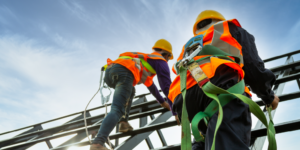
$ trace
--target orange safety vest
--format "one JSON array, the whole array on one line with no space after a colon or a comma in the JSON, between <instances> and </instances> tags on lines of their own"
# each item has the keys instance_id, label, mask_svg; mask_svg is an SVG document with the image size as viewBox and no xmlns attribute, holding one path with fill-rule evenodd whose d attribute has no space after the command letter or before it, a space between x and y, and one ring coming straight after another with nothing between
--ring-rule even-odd
<instances>
[{"instance_id":1,"label":"orange safety vest","mask_svg":"<svg viewBox=\"0 0 300 150\"><path fill-rule=\"evenodd\" d=\"M108 57L107 61L107 65L109 65L113 63L122 65L132 72L132 73L134 77L133 86L143 83L144 85L148 87L152 85L153 83L153 78L156 74L155 70L147 63L147 60L150 59L163 60L166 62L167 62L162 55L156 52L149 54L138 52L126 52L119 55L120 58L119 58L114 61L111 61ZM154 70L151 72L150 68Z\"/></svg>"},{"instance_id":2,"label":"orange safety vest","mask_svg":"<svg viewBox=\"0 0 300 150\"><path fill-rule=\"evenodd\" d=\"M236 40L236 39L231 36L228 23L232 23L237 26L242 27L236 19L231 20L218 22L205 31L198 33L198 35L204 34L203 41L203 46L207 45L211 45L216 47L229 54L232 56L226 56L234 60L239 59L238 63L216 57L210 57L199 62L198 64L205 74L209 79L214 77L216 70L220 65L224 64L236 70L239 75L241 80L244 78L244 72L242 69L243 65L243 60L242 47ZM168 98L173 102L176 97L181 93L180 88L180 77L173 66L172 70L177 75L170 87ZM188 70L187 75L186 88L188 89L197 84ZM193 58L195 61L200 59L211 55L199 55ZM184 50L184 46L182 51L177 61L183 60ZM251 96L249 89L245 86L245 92Z\"/></svg>"}]
</instances>

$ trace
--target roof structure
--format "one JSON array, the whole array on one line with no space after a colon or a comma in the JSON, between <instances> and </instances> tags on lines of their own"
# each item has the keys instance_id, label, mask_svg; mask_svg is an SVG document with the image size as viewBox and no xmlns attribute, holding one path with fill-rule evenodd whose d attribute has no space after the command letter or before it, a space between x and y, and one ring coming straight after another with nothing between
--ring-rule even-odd
<instances>
[{"instance_id":1,"label":"roof structure","mask_svg":"<svg viewBox=\"0 0 300 150\"><path fill-rule=\"evenodd\" d=\"M72 146L84 146L89 145L88 141L81 141L86 138L86 136L83 117L83 111L82 111L35 124L3 133L0 133L1 136L27 129L27 131L7 139L0 141L0 150L25 150L38 143L45 142L50 150L65 150ZM161 130L161 129L171 127L177 125L176 121L166 121L173 116L171 112L161 107L155 100L149 101L146 98L150 93L139 95L134 97L138 100L134 100L130 113L129 120L139 119L139 128L127 133L114 133L110 135L110 139L116 139L112 144L115 150L128 150L132 149L145 140L150 150L154 148L151 141L149 135L156 131L163 146L158 150L180 150L180 143L173 145L168 145ZM279 96L281 102L293 100L300 97L300 90L296 92L287 94L282 94L286 82L296 80L299 88L300 89L300 61L294 62L293 55L300 53L300 50L292 52L264 60L264 62L268 62L280 59L286 57L285 64L269 69L275 73L277 79L273 88L274 92ZM259 120L251 134L251 145L250 149L255 150L261 150L266 140L266 129ZM104 118L104 114L100 114L91 116L90 111L102 109L106 106L100 106L87 110L86 114L89 134L97 133L102 121ZM292 120L292 121L276 124L275 125L276 132L280 133L292 131L300 129L300 120ZM72 116L76 116L73 119L61 125L49 128L43 128L43 124L53 122L62 119L67 118ZM70 135L73 134L77 134L57 147L53 147L50 140ZM118 139L129 135L129 138L120 144ZM260 106L264 106L262 100L253 100ZM276 110L271 112L273 117L274 117ZM160 113L160 115L155 118L154 114ZM148 122L148 115L152 119ZM264 107L264 112L266 112Z\"/></svg>"}]
</instances>

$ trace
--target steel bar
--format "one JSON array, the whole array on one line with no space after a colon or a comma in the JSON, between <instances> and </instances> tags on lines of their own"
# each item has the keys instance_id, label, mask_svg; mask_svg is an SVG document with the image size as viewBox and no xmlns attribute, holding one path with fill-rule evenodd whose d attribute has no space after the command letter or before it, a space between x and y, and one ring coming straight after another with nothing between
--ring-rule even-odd
<instances>
[{"instance_id":1,"label":"steel bar","mask_svg":"<svg viewBox=\"0 0 300 150\"><path fill-rule=\"evenodd\" d=\"M147 116L145 117L140 118L140 128L146 126L148 122L148 120ZM145 140L149 148L149 149L153 149L154 148L152 143L149 137L148 136ZM142 113L142 110L141 111Z\"/></svg>"},{"instance_id":2,"label":"steel bar","mask_svg":"<svg viewBox=\"0 0 300 150\"><path fill-rule=\"evenodd\" d=\"M282 133L289 132L293 131L298 130L300 129L300 119L292 121L289 122L286 122L278 124L275 125L276 134ZM267 130L266 128L263 128L259 129L253 129L251 132L251 138L254 139L258 137L266 136L267 134ZM177 145L174 145L158 148L154 150L180 150L180 144L175 144Z\"/></svg>"},{"instance_id":3,"label":"steel bar","mask_svg":"<svg viewBox=\"0 0 300 150\"><path fill-rule=\"evenodd\" d=\"M159 137L161 141L163 146L167 146L167 143L160 129L156 130ZM150 115L150 117L152 120L156 118L155 117L154 115Z\"/></svg>"},{"instance_id":4,"label":"steel bar","mask_svg":"<svg viewBox=\"0 0 300 150\"><path fill-rule=\"evenodd\" d=\"M166 122L158 123L156 124L144 127L137 129L134 130L129 133L130 132L124 133L118 133L108 136L111 138L109 139L114 139L123 137L127 136L136 135L148 132L153 132L155 129L160 128L160 129L169 127L173 126L177 124L176 121L170 121ZM84 146L89 145L88 141L84 141L86 142L81 142L68 145L61 147L57 147L50 150L61 150L66 147L75 146ZM118 149L120 147L116 147L117 150ZM3 150L5 150L4 148Z\"/></svg>"},{"instance_id":5,"label":"steel bar","mask_svg":"<svg viewBox=\"0 0 300 150\"><path fill-rule=\"evenodd\" d=\"M295 80L300 78L300 73L295 73L297 74L293 74L288 76L286 76L276 80L275 83L276 84L278 84L290 81Z\"/></svg>"},{"instance_id":6,"label":"steel bar","mask_svg":"<svg viewBox=\"0 0 300 150\"><path fill-rule=\"evenodd\" d=\"M78 112L67 115L53 119L46 121L35 124L28 126L13 130L1 133L0 134L1 135L7 134L10 133L21 130L32 127L43 124L51 122L62 119L68 117L81 114L83 113L83 111L79 111L81 112ZM96 107L88 110L86 111L90 111L102 108L104 108L104 106L99 106L101 107ZM112 104L107 104L110 105Z\"/></svg>"},{"instance_id":7,"label":"steel bar","mask_svg":"<svg viewBox=\"0 0 300 150\"><path fill-rule=\"evenodd\" d=\"M146 126L148 122L148 120L147 116L140 118L139 121L139 126L140 128ZM153 149L154 148L152 143L149 137L148 136L145 140L149 148L149 149ZM140 98L143 98L146 103L147 100L145 96ZM143 109L141 108L139 110L141 114L143 111Z\"/></svg>"},{"instance_id":8,"label":"steel bar","mask_svg":"<svg viewBox=\"0 0 300 150\"><path fill-rule=\"evenodd\" d=\"M278 96L280 100L280 102L282 102L292 100L298 98L300 98L300 91L296 92L295 92L287 94L278 95ZM262 100L259 100L255 101L259 106L264 106L265 105Z\"/></svg>"},{"instance_id":9,"label":"steel bar","mask_svg":"<svg viewBox=\"0 0 300 150\"><path fill-rule=\"evenodd\" d=\"M300 92L294 92L296 93L287 94L279 96L279 98L281 99L280 103L281 102L289 100L293 100L292 99L300 97ZM155 110L151 112L147 112L147 114L142 115L143 113L134 115L129 117L131 118L129 119L135 119L140 117L143 116L152 115L150 114L158 113L158 111L155 111ZM258 104L262 106L263 104L263 103L261 100L257 102ZM161 108L161 111L165 110ZM75 132L71 134L77 133L78 132ZM99 127L96 127L97 130ZM38 133L41 132L40 130ZM0 144L2 142L1 140ZM139 116L140 115L142 116Z\"/></svg>"},{"instance_id":10,"label":"steel bar","mask_svg":"<svg viewBox=\"0 0 300 150\"><path fill-rule=\"evenodd\" d=\"M265 63L270 61L278 59L289 56L300 53L300 50L298 50L288 53L273 57L263 60Z\"/></svg>"},{"instance_id":11,"label":"steel bar","mask_svg":"<svg viewBox=\"0 0 300 150\"><path fill-rule=\"evenodd\" d=\"M132 149L136 146L142 141L148 137L156 129L160 127L158 127L154 128L155 124L159 124L164 125L169 123L165 123L172 115L173 114L169 111L163 113L157 117L152 121L144 127L142 128L149 131L147 132L143 131L136 135L135 135L128 133L126 133L131 135L131 137L121 144L115 149L119 150L128 150ZM173 122L169 122L171 126L172 124L173 126ZM141 127L140 129L142 129Z\"/></svg>"},{"instance_id":12,"label":"steel bar","mask_svg":"<svg viewBox=\"0 0 300 150\"><path fill-rule=\"evenodd\" d=\"M300 119L291 121L287 122L281 123L275 125L276 134L287 132L298 130L300 129ZM251 138L255 138L265 136L267 135L267 130L266 128L262 128L260 129L253 129L251 133Z\"/></svg>"},{"instance_id":13,"label":"steel bar","mask_svg":"<svg viewBox=\"0 0 300 150\"><path fill-rule=\"evenodd\" d=\"M296 62L288 64L283 65L276 67L275 67L268 69L271 70L273 72L281 71L286 70L291 68L300 66L300 61L296 61Z\"/></svg>"},{"instance_id":14,"label":"steel bar","mask_svg":"<svg viewBox=\"0 0 300 150\"><path fill-rule=\"evenodd\" d=\"M22 141L30 142L31 141L36 140L40 138L47 137L59 132L63 132L66 128L62 128L60 129L52 130L52 132L43 132L42 134L38 134L34 135L34 137L28 140L28 137L18 138L10 142L15 144L18 143ZM33 144L28 144L22 147L22 146L17 148L16 150L24 150L38 143L31 143ZM72 119L65 123L66 124L70 122L72 122L83 118L83 114L77 117ZM48 146L48 147L52 147L52 145L49 140L47 140L45 141ZM86 116L90 116L90 113L88 112L87 111ZM29 137L31 137L30 135ZM3 147L2 145L1 147Z\"/></svg>"},{"instance_id":15,"label":"steel bar","mask_svg":"<svg viewBox=\"0 0 300 150\"><path fill-rule=\"evenodd\" d=\"M300 97L300 92L296 92L294 93L281 95L278 97L282 100L280 102L286 101L288 100L292 100L292 99ZM142 116L143 113L139 114L136 114L136 116L132 115L134 116L130 116L130 119L135 119L140 117ZM150 114L159 113L156 111L152 111L154 112L147 112L147 114L143 115L143 116L152 115ZM261 100L257 102L258 104L262 106L263 104L263 103ZM75 132L71 134L73 134L78 132ZM96 127L97 130L99 127ZM160 109L163 110L165 109ZM141 115L141 116L138 116L140 115Z\"/></svg>"},{"instance_id":16,"label":"steel bar","mask_svg":"<svg viewBox=\"0 0 300 150\"><path fill-rule=\"evenodd\" d=\"M28 126L24 127L9 131L1 133L0 134L1 135L2 135L18 131L36 126L47 123L55 121L68 117L81 114L85 111L81 111L79 112L78 112L67 115L53 119L38 123ZM157 103L154 99L154 101L145 102L144 104L140 104L136 106L134 105L133 104L132 109L136 107L144 107L150 104L155 104ZM92 111L98 109L104 108L106 106L98 106L100 107L96 107L86 110L88 111ZM109 106L112 104L110 103L108 104L106 105ZM137 96L135 97L142 97L139 95Z\"/></svg>"},{"instance_id":17,"label":"steel bar","mask_svg":"<svg viewBox=\"0 0 300 150\"><path fill-rule=\"evenodd\" d=\"M65 130L65 131L74 129L82 127L84 127L84 124L83 119L79 119L81 120L71 121L68 122L68 123L54 127L38 131L28 133L20 135L21 136L13 137L13 138L0 141L0 147L1 147L5 146L8 141L12 142L13 140L15 143L15 144L19 142L23 142L32 138L36 136L37 135L43 134L47 132L54 133L58 130ZM149 106L143 105L142 104L140 105L135 106L135 104L132 108L132 111L129 112L132 114L133 114L132 112L137 108L145 107L146 110L153 110L151 111L145 112L145 114L148 113L152 113L154 108L161 108L159 104L155 101L154 102L156 103L151 102L151 103L146 102L149 104L151 104L151 109L149 109ZM102 115L99 115L91 117L87 117L87 124L90 125L104 118L104 114L100 114ZM160 110L155 109L154 112L157 113L164 111L166 111L167 110L159 109ZM134 116L130 117L128 118L130 119L136 119L136 117ZM19 141L14 141L17 140ZM21 139L23 140L20 140Z\"/></svg>"},{"instance_id":18,"label":"steel bar","mask_svg":"<svg viewBox=\"0 0 300 150\"><path fill-rule=\"evenodd\" d=\"M81 128L79 129L73 130L61 133L56 135L50 136L44 138L40 138L29 142L25 143L18 144L18 148L19 147L22 145L28 145L30 143L36 143L57 138L69 135L74 134L85 131L85 128ZM135 119L150 115L150 114L161 113L167 112L168 110L163 108L159 108L151 111L141 113L130 116L129 119ZM97 126L94 126L88 127L89 132L92 133L93 131L97 131L99 128L98 124ZM131 132L129 134L133 133L135 132ZM129 133L125 133L123 134L127 134ZM118 132L117 135L119 134Z\"/></svg>"},{"instance_id":19,"label":"steel bar","mask_svg":"<svg viewBox=\"0 0 300 150\"><path fill-rule=\"evenodd\" d=\"M53 147L50 141L48 140L45 141L49 149L53 148Z\"/></svg>"},{"instance_id":20,"label":"steel bar","mask_svg":"<svg viewBox=\"0 0 300 150\"><path fill-rule=\"evenodd\" d=\"M266 139L265 135L264 137L260 137L255 140L253 138L250 142L252 146L251 150L262 150L264 144ZM284 83L276 84L273 90L276 95L278 95L282 94L285 85L285 81ZM290 75L289 74L292 69L290 68L291 69L286 69L282 71L282 73L277 77L280 78ZM294 62L293 57L289 55L285 63L286 65L293 64ZM264 125L259 119L254 129L260 129L260 128L264 127ZM266 110L266 107L264 107L264 114L265 114L268 121L270 120L268 113ZM274 118L276 110L273 110L271 113L271 117ZM254 143L252 142L254 141ZM253 143L253 146L252 144Z\"/></svg>"}]
</instances>

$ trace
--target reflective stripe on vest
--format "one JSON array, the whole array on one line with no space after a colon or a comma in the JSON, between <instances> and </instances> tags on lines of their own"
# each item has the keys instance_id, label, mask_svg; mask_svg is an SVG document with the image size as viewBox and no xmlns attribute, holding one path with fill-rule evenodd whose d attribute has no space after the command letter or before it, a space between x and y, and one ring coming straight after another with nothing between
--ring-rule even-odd
<instances>
[{"instance_id":1,"label":"reflective stripe on vest","mask_svg":"<svg viewBox=\"0 0 300 150\"><path fill-rule=\"evenodd\" d=\"M193 57L195 61L196 61L201 59L207 57L207 58L200 61L198 63L201 68L208 78L212 78L215 74L216 69L221 65L224 64L238 71L242 81L244 77L244 71L242 70L243 64L242 46L231 36L229 29L229 22L234 24L240 27L240 25L236 19L231 20L219 22L210 27L208 30L201 32L201 34L204 34L203 41L204 46L200 53L200 56ZM180 94L180 76L177 76L171 85L168 98L172 101L174 101L175 97ZM206 56L216 56L210 51L205 51L205 47L209 45L213 45L212 46L216 47L216 53L222 53L222 56L226 56L229 58L208 57ZM187 81L186 88L188 89L197 84L188 71L187 76ZM183 49L177 61L179 61L183 58L184 52L184 47ZM250 95L249 89L245 86L245 91ZM172 71L176 71L173 65ZM229 60L232 59L236 62ZM187 44L190 46L190 43ZM175 73L178 74L178 72Z\"/></svg>"},{"instance_id":2,"label":"reflective stripe on vest","mask_svg":"<svg viewBox=\"0 0 300 150\"><path fill-rule=\"evenodd\" d=\"M155 52L150 54L147 54L139 52L127 52L120 54L119 59L116 60L111 63L115 63L120 64L124 66L132 72L135 78L133 85L140 84L142 83L148 87L152 85L153 81L152 80L153 78L156 74L156 72L152 67L147 61L147 59L153 59L162 60L166 61L160 54Z\"/></svg>"}]
</instances>

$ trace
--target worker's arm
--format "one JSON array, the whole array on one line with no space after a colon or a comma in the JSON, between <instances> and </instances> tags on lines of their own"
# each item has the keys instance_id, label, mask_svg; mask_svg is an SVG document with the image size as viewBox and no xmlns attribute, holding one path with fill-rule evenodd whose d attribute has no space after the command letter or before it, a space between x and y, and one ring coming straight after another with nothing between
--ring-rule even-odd
<instances>
[{"instance_id":1,"label":"worker's arm","mask_svg":"<svg viewBox=\"0 0 300 150\"><path fill-rule=\"evenodd\" d=\"M151 86L147 87L150 92L156 99L158 103L163 104L161 103L165 102L164 98L161 96L155 84L154 85L154 81Z\"/></svg>"},{"instance_id":2,"label":"worker's arm","mask_svg":"<svg viewBox=\"0 0 300 150\"><path fill-rule=\"evenodd\" d=\"M162 60L154 60L148 59L150 60L147 60L150 65L156 70L157 76L159 83L160 86L162 91L166 97L166 99L169 105L171 110L172 110L172 102L168 99L169 89L171 84L170 71L169 67L167 63L168 62L166 62ZM176 115L176 113L172 111L172 114L175 115Z\"/></svg>"},{"instance_id":3,"label":"worker's arm","mask_svg":"<svg viewBox=\"0 0 300 150\"><path fill-rule=\"evenodd\" d=\"M155 84L153 82L152 85L148 87L148 89L152 95L156 98L157 102L160 103L161 106L168 109L169 110L170 110L170 106L169 105L165 100L160 94Z\"/></svg>"},{"instance_id":4,"label":"worker's arm","mask_svg":"<svg viewBox=\"0 0 300 150\"><path fill-rule=\"evenodd\" d=\"M229 24L229 26L230 32L235 39L241 44L242 48L243 57L244 61L244 65L243 69L245 73L245 83L250 86L252 91L259 97L263 100L265 104L271 104L274 99L274 103L276 101L276 97L274 97L274 93L271 89L276 79L275 76L272 71L269 70L265 68L264 63L260 57L259 58L258 52L256 48L255 41L254 37L245 30L232 24Z\"/></svg>"}]
</instances>

